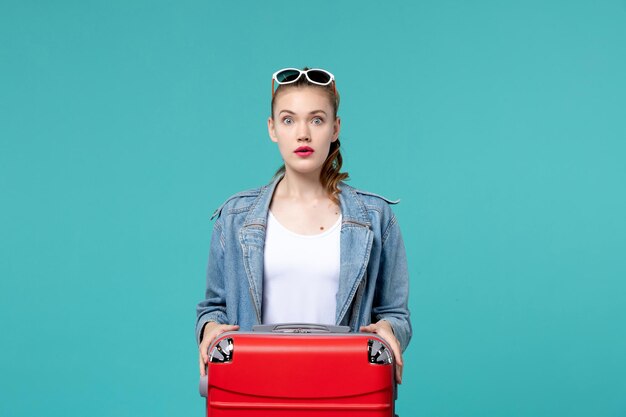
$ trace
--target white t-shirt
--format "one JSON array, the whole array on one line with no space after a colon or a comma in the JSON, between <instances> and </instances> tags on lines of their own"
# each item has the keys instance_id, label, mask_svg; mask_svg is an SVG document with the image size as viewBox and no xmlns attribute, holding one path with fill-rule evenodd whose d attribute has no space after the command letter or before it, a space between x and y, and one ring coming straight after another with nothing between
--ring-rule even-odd
<instances>
[{"instance_id":1,"label":"white t-shirt","mask_svg":"<svg viewBox=\"0 0 626 417\"><path fill-rule=\"evenodd\" d=\"M279 223L270 210L267 224L264 255L263 311L263 324L289 323L299 322L334 325L340 266L340 234L341 216L331 228L317 235L300 235L289 230Z\"/></svg>"}]
</instances>

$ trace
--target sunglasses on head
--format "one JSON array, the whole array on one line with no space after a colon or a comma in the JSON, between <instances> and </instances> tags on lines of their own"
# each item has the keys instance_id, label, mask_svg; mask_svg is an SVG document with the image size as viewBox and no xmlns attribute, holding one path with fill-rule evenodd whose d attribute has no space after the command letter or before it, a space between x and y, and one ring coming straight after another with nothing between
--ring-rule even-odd
<instances>
[{"instance_id":1,"label":"sunglasses on head","mask_svg":"<svg viewBox=\"0 0 626 417\"><path fill-rule=\"evenodd\" d=\"M325 86L334 82L334 75L327 71L322 69L314 69L302 70L294 68L284 68L274 73L272 77L272 97L275 93L274 86L275 82L280 85L295 83L303 74L310 83Z\"/></svg>"}]
</instances>

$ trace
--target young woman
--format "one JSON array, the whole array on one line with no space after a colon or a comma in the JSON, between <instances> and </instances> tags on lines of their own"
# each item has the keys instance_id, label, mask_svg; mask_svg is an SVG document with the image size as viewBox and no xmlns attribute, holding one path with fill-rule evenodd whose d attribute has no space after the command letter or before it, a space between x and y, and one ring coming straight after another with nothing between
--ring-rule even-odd
<instances>
[{"instance_id":1,"label":"young woman","mask_svg":"<svg viewBox=\"0 0 626 417\"><path fill-rule=\"evenodd\" d=\"M199 346L200 373L204 376L209 344L221 333L240 329L249 331L254 324L300 322L351 326L351 331L375 332L390 344L396 360L396 379L400 384L402 372L402 354L412 335L408 307L408 275L405 251L399 227L389 205L395 203L377 195L358 190L344 183L347 173L341 173L339 98L333 75L325 70L287 68L273 74L271 113L267 123L270 139L277 144L284 163L269 185L232 195L214 214L216 220L211 240L205 299L197 305L196 335Z\"/></svg>"}]
</instances>

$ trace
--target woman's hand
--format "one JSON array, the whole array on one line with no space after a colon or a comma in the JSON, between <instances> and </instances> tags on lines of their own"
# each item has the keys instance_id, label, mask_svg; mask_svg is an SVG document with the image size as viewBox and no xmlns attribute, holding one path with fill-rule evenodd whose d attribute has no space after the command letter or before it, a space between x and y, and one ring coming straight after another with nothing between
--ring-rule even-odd
<instances>
[{"instance_id":1,"label":"woman's hand","mask_svg":"<svg viewBox=\"0 0 626 417\"><path fill-rule=\"evenodd\" d=\"M388 343L392 350L395 360L395 376L397 384L401 384L402 380L402 373L403 367L402 354L400 345L393 332L391 325L386 320L381 320L376 323L371 324L367 326L361 326L359 331L363 332L376 333Z\"/></svg>"},{"instance_id":2,"label":"woman's hand","mask_svg":"<svg viewBox=\"0 0 626 417\"><path fill-rule=\"evenodd\" d=\"M234 325L219 324L215 322L208 322L204 327L202 340L199 346L199 356L200 376L206 376L206 367L208 360L208 348L215 338L224 332L238 330L240 326Z\"/></svg>"}]
</instances>

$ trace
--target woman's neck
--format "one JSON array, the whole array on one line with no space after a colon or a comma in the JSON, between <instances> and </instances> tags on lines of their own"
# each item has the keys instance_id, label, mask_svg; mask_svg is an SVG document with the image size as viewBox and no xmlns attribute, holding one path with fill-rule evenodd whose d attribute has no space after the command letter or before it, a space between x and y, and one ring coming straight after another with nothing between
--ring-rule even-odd
<instances>
[{"instance_id":1,"label":"woman's neck","mask_svg":"<svg viewBox=\"0 0 626 417\"><path fill-rule=\"evenodd\" d=\"M319 173L303 174L291 171L286 168L285 175L278 185L278 192L284 197L300 199L316 199L322 197L326 197L327 193L320 181L319 177Z\"/></svg>"}]
</instances>

